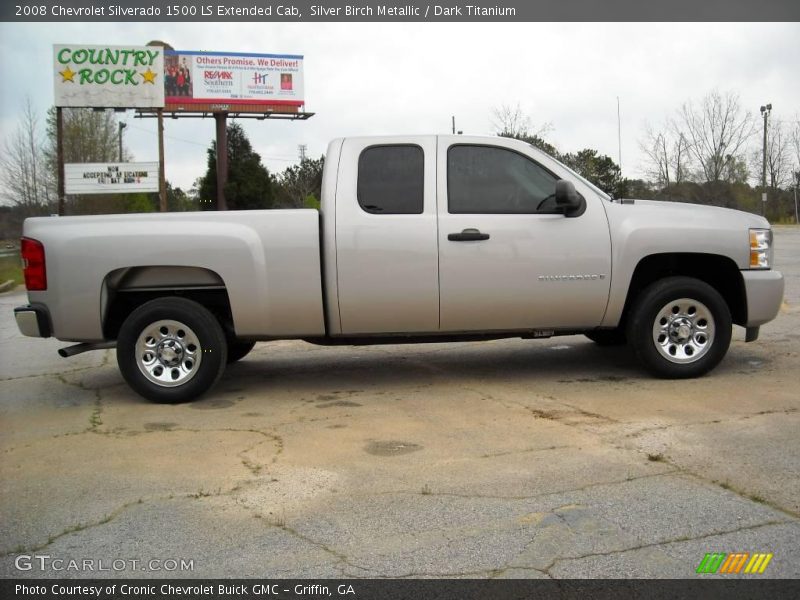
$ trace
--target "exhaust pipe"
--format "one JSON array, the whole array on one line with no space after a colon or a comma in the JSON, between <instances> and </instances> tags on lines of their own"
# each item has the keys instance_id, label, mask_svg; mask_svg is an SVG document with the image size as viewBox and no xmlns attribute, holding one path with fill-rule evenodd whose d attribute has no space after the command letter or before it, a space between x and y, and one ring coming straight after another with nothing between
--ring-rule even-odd
<instances>
[{"instance_id":1,"label":"exhaust pipe","mask_svg":"<svg viewBox=\"0 0 800 600\"><path fill-rule=\"evenodd\" d=\"M88 351L95 350L107 349L116 347L116 341L108 341L110 342L92 343L81 343L63 348L59 349L58 353L61 357L68 358Z\"/></svg>"}]
</instances>

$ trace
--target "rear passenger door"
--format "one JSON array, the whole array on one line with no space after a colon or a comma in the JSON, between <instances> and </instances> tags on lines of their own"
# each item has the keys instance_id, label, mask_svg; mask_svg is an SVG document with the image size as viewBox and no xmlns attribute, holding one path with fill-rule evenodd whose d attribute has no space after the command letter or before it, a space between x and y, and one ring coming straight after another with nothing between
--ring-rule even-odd
<instances>
[{"instance_id":1,"label":"rear passenger door","mask_svg":"<svg viewBox=\"0 0 800 600\"><path fill-rule=\"evenodd\" d=\"M436 136L413 138L393 138L345 139L342 147L336 196L336 261L340 325L342 335L436 332L439 327L439 299L436 194Z\"/></svg>"}]
</instances>

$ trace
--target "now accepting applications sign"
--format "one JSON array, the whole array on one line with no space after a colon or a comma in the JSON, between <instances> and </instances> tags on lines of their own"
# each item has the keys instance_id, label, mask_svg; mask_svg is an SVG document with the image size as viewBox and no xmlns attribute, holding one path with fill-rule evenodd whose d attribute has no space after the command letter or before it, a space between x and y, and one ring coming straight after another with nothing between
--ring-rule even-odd
<instances>
[{"instance_id":1,"label":"now accepting applications sign","mask_svg":"<svg viewBox=\"0 0 800 600\"><path fill-rule=\"evenodd\" d=\"M155 108L164 106L164 72L163 51L162 47L142 46L104 46L68 44L54 46L54 81L55 105L62 107L108 107L131 108Z\"/></svg>"},{"instance_id":2,"label":"now accepting applications sign","mask_svg":"<svg viewBox=\"0 0 800 600\"><path fill-rule=\"evenodd\" d=\"M100 194L150 192L157 192L159 188L159 175L158 162L139 162L135 163L65 163L65 193L70 194Z\"/></svg>"}]
</instances>

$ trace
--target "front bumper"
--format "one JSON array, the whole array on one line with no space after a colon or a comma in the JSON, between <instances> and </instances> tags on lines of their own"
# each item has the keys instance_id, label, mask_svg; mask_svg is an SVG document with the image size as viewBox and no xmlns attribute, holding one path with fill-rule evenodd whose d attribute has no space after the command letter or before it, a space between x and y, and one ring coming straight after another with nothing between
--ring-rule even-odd
<instances>
[{"instance_id":1,"label":"front bumper","mask_svg":"<svg viewBox=\"0 0 800 600\"><path fill-rule=\"evenodd\" d=\"M51 331L49 314L45 306L39 305L28 305L14 308L15 318L18 328L23 335L31 337L35 337L46 338L51 336Z\"/></svg>"},{"instance_id":2,"label":"front bumper","mask_svg":"<svg viewBox=\"0 0 800 600\"><path fill-rule=\"evenodd\" d=\"M759 326L772 320L777 316L783 300L784 288L784 280L781 272L772 270L752 270L741 272L744 281L747 305L747 318L746 327L750 328Z\"/></svg>"}]
</instances>

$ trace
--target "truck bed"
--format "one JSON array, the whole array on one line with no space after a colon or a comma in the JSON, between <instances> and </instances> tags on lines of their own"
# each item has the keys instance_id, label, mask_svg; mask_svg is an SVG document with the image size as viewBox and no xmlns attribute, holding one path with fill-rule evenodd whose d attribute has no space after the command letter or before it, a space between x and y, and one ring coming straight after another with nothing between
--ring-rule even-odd
<instances>
[{"instance_id":1,"label":"truck bed","mask_svg":"<svg viewBox=\"0 0 800 600\"><path fill-rule=\"evenodd\" d=\"M48 290L30 292L30 302L45 304L50 312L53 336L63 340L99 342L105 338L101 322L110 297L117 293L168 288L177 281L200 288L224 288L228 294L236 336L246 338L321 336L325 334L321 283L319 213L315 210L293 210L165 213L35 218L26 221L24 236L42 241L46 249Z\"/></svg>"}]
</instances>

